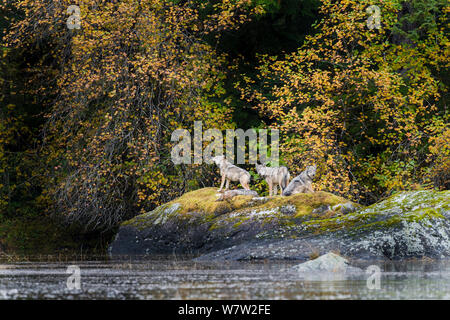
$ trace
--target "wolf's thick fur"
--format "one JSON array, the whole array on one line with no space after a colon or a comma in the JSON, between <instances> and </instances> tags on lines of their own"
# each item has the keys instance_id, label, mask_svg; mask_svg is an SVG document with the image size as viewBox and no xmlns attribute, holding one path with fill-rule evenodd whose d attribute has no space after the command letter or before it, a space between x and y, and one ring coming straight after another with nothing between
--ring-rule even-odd
<instances>
[{"instance_id":1,"label":"wolf's thick fur","mask_svg":"<svg viewBox=\"0 0 450 320\"><path fill-rule=\"evenodd\" d=\"M239 181L243 188L250 191L249 185L250 179L250 175L247 171L232 164L226 160L224 156L216 156L212 158L213 162L220 168L221 179L222 178L220 189L217 191L221 192L225 182L226 181L225 191L229 189L229 181Z\"/></svg>"},{"instance_id":2,"label":"wolf's thick fur","mask_svg":"<svg viewBox=\"0 0 450 320\"><path fill-rule=\"evenodd\" d=\"M286 188L283 193L284 196L288 196L293 194L302 193L313 193L314 191L312 186L312 182L315 176L316 172L316 165L312 166L308 166L305 171L304 171L299 175L292 180Z\"/></svg>"},{"instance_id":3,"label":"wolf's thick fur","mask_svg":"<svg viewBox=\"0 0 450 320\"><path fill-rule=\"evenodd\" d=\"M287 186L289 182L290 176L288 169L284 166L280 167L268 167L264 165L260 165L256 164L256 170L259 175L265 178L266 182L268 183L269 189L269 196L276 195L277 193L277 185L279 185L281 190L281 194L283 194L283 191Z\"/></svg>"}]
</instances>

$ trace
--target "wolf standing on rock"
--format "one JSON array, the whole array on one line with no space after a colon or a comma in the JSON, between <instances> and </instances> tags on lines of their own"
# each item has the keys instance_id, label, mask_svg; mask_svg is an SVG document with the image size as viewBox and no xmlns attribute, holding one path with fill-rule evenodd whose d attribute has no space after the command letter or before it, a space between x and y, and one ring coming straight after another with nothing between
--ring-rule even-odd
<instances>
[{"instance_id":1,"label":"wolf standing on rock","mask_svg":"<svg viewBox=\"0 0 450 320\"><path fill-rule=\"evenodd\" d=\"M239 181L245 190L250 190L249 186L250 178L250 174L245 170L234 165L227 161L223 155L221 156L216 156L210 159L220 168L221 179L222 178L220 187L219 192L221 191L226 180L225 190L229 190L229 181Z\"/></svg>"},{"instance_id":2,"label":"wolf standing on rock","mask_svg":"<svg viewBox=\"0 0 450 320\"><path fill-rule=\"evenodd\" d=\"M292 180L282 194L286 196L299 193L313 193L314 191L312 186L312 182L315 176L316 172L316 165L312 166L308 166L305 171L304 171L299 175Z\"/></svg>"},{"instance_id":3,"label":"wolf standing on rock","mask_svg":"<svg viewBox=\"0 0 450 320\"><path fill-rule=\"evenodd\" d=\"M264 165L260 165L256 164L256 170L259 175L265 178L266 182L268 183L269 189L269 196L276 195L277 193L277 185L279 185L281 190L281 194L283 194L283 190L287 187L288 183L289 183L290 175L287 168L283 166L281 167L268 167Z\"/></svg>"}]
</instances>

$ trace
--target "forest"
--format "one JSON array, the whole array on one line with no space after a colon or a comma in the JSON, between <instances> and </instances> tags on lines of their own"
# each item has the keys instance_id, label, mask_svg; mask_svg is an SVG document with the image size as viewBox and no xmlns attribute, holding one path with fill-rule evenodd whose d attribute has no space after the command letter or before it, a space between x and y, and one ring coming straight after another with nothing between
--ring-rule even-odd
<instances>
[{"instance_id":1,"label":"forest","mask_svg":"<svg viewBox=\"0 0 450 320\"><path fill-rule=\"evenodd\" d=\"M202 121L203 129L278 129L280 133L280 161L294 176L313 163L317 166L314 188L341 196L363 205L372 204L400 191L425 189L448 190L450 185L449 69L449 3L444 0L125 0L1 0L0 12L0 249L20 251L88 248L101 251L121 222L148 211L189 191L218 185L217 168L208 164L174 164L171 160L171 133L179 127L194 132L194 121ZM267 196L267 190L251 164L244 166L253 176L251 188ZM68 10L71 5L77 5L79 12Z\"/></svg>"}]
</instances>

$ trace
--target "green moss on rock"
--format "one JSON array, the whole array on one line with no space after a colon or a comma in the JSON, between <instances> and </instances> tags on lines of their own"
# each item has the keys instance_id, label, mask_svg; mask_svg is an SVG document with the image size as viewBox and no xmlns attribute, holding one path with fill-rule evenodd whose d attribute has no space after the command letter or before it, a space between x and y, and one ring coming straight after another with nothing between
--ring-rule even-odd
<instances>
[{"instance_id":1,"label":"green moss on rock","mask_svg":"<svg viewBox=\"0 0 450 320\"><path fill-rule=\"evenodd\" d=\"M296 222L321 217L317 214L312 211L321 206L330 207L341 204L350 204L355 207L359 206L341 197L325 192L318 192L311 194L297 194L286 197L278 196L267 198L254 198L250 196L238 196L222 201L217 201L217 188L205 188L190 192L161 206L150 212L138 216L123 223L122 226L131 226L143 230L170 223L175 224L201 225L205 223L210 231L226 228L238 229L244 228L246 224L259 221L261 225L266 225L274 224L282 226L294 226ZM329 211L325 217L333 216L335 212Z\"/></svg>"},{"instance_id":2,"label":"green moss on rock","mask_svg":"<svg viewBox=\"0 0 450 320\"><path fill-rule=\"evenodd\" d=\"M394 227L405 222L422 222L426 220L439 219L445 219L443 213L449 211L450 203L450 191L435 192L431 191L422 190L418 191L404 192L394 195L387 199L361 210L342 216L334 217L327 219L315 219L303 222L309 229L317 233L348 229L360 230L365 229L384 229Z\"/></svg>"},{"instance_id":3,"label":"green moss on rock","mask_svg":"<svg viewBox=\"0 0 450 320\"><path fill-rule=\"evenodd\" d=\"M363 208L341 197L325 192L316 192L312 194L298 194L287 197L276 196L268 198L236 197L226 201L216 201L216 188L205 188L188 193L148 213L136 217L124 223L116 239L111 248L111 252L121 254L129 252L150 253L178 252L183 253L207 253L207 259L225 258L236 259L302 259L309 256L313 248L319 252L335 249L340 250L347 255L365 258L382 257L395 258L429 256L450 256L449 191L440 192L430 191L402 192L374 205Z\"/></svg>"}]
</instances>

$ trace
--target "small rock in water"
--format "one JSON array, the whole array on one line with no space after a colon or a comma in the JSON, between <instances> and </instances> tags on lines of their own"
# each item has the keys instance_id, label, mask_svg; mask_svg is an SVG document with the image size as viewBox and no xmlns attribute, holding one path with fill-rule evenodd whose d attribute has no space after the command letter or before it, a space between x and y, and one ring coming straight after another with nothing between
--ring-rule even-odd
<instances>
[{"instance_id":1,"label":"small rock in water","mask_svg":"<svg viewBox=\"0 0 450 320\"><path fill-rule=\"evenodd\" d=\"M317 258L295 266L294 265L293 270L300 272L308 273L323 272L346 273L362 272L363 270L359 268L353 267L348 264L348 260L334 253L330 252Z\"/></svg>"}]
</instances>

